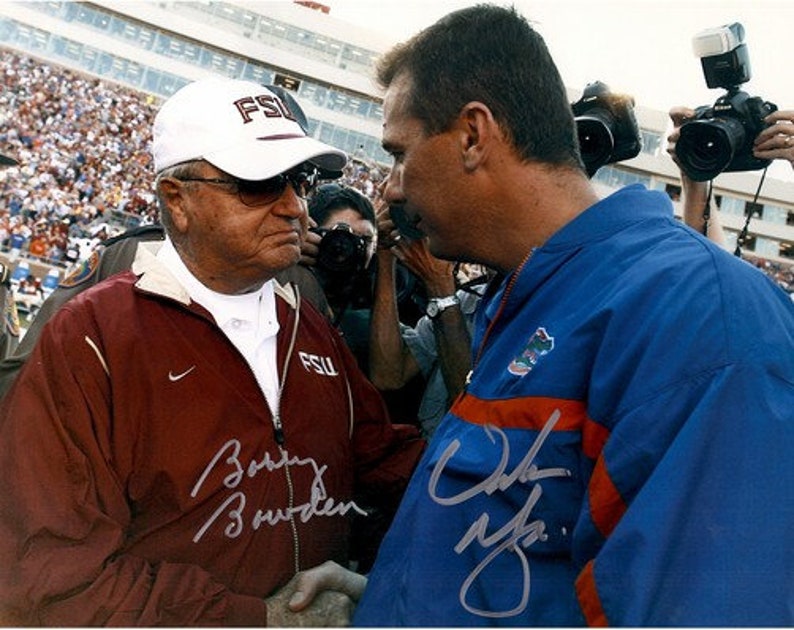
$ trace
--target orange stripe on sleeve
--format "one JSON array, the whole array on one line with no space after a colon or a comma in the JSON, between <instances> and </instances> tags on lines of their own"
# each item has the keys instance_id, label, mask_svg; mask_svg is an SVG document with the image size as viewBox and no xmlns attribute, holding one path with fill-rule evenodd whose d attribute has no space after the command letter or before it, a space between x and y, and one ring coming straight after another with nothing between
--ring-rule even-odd
<instances>
[{"instance_id":1,"label":"orange stripe on sleeve","mask_svg":"<svg viewBox=\"0 0 794 630\"><path fill-rule=\"evenodd\" d=\"M583 428L583 451L587 457L595 460L599 457L610 434L610 430L594 421L588 417Z\"/></svg>"},{"instance_id":2,"label":"orange stripe on sleeve","mask_svg":"<svg viewBox=\"0 0 794 630\"><path fill-rule=\"evenodd\" d=\"M579 401L541 397L526 397L501 400L484 400L467 393L458 397L450 411L464 420L473 424L484 425L488 424L502 428L513 428L542 430L552 414L558 409L562 415L553 430L560 431L582 430L587 419L585 405Z\"/></svg>"},{"instance_id":3,"label":"orange stripe on sleeve","mask_svg":"<svg viewBox=\"0 0 794 630\"><path fill-rule=\"evenodd\" d=\"M577 578L575 586L578 600L588 626L593 627L607 627L609 624L602 606L597 590L594 573L594 559L586 564L584 569Z\"/></svg>"},{"instance_id":4,"label":"orange stripe on sleeve","mask_svg":"<svg viewBox=\"0 0 794 630\"><path fill-rule=\"evenodd\" d=\"M596 527L605 538L609 536L626 511L626 505L617 488L614 484L606 468L603 457L598 457L589 485L589 497L591 517Z\"/></svg>"}]
</instances>

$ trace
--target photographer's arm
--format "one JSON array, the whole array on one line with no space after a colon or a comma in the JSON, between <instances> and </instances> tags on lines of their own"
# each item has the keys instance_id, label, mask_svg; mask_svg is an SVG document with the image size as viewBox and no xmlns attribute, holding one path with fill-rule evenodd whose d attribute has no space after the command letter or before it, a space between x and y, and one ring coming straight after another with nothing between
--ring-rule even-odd
<instances>
[{"instance_id":1,"label":"photographer's arm","mask_svg":"<svg viewBox=\"0 0 794 630\"><path fill-rule=\"evenodd\" d=\"M445 309L433 321L433 330L439 364L450 402L462 391L471 365L471 340L463 313L459 305ZM412 241L403 238L393 249L394 255L407 267L420 278L426 289L428 298L443 298L456 293L456 287L453 263L436 258L429 251L426 239Z\"/></svg>"},{"instance_id":2,"label":"photographer's arm","mask_svg":"<svg viewBox=\"0 0 794 630\"><path fill-rule=\"evenodd\" d=\"M312 267L316 266L316 262L319 249L319 244L321 240L321 235L311 230L318 227L316 221L306 214L306 218L308 228L304 231L301 246L301 257L299 263L307 267Z\"/></svg>"},{"instance_id":3,"label":"photographer's arm","mask_svg":"<svg viewBox=\"0 0 794 630\"><path fill-rule=\"evenodd\" d=\"M382 202L377 213L378 223L378 244L377 257L378 271L375 284L370 326L369 361L370 380L378 389L383 391L399 389L420 372L420 368L409 349L403 342L400 329L395 280L395 270L396 260L391 250L393 225L388 213L388 206Z\"/></svg>"},{"instance_id":4,"label":"photographer's arm","mask_svg":"<svg viewBox=\"0 0 794 630\"><path fill-rule=\"evenodd\" d=\"M681 176L683 205L683 219L686 224L703 235L706 221L706 210L708 206L708 226L705 235L711 240L723 247L727 247L727 243L720 220L718 210L713 200L709 196L708 189L711 183L693 181L682 172Z\"/></svg>"},{"instance_id":5,"label":"photographer's arm","mask_svg":"<svg viewBox=\"0 0 794 630\"><path fill-rule=\"evenodd\" d=\"M710 182L698 182L690 179L682 169L680 175L682 186L683 218L686 224L716 243L723 247L728 247L720 220L718 209L709 194ZM667 151L680 168L675 151L676 143L680 134L680 127L683 122L694 115L694 111L687 108L677 107L670 110L669 115L675 127L668 137ZM706 231L706 217L708 213L708 226Z\"/></svg>"}]
</instances>

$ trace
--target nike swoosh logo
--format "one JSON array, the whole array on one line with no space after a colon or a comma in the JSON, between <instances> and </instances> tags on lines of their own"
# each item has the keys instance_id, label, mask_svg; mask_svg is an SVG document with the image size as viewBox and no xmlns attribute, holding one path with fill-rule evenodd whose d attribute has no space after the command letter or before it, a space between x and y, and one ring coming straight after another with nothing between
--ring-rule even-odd
<instances>
[{"instance_id":1,"label":"nike swoosh logo","mask_svg":"<svg viewBox=\"0 0 794 630\"><path fill-rule=\"evenodd\" d=\"M168 377L171 382L176 382L180 380L186 376L193 371L197 367L194 365L189 368L183 372L175 375L172 371L169 371Z\"/></svg>"}]
</instances>

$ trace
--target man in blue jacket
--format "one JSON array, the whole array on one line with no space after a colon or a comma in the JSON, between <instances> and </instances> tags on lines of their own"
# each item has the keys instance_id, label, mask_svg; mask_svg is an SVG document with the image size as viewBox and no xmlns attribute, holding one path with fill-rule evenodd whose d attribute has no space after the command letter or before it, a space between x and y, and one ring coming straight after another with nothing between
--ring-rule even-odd
<instances>
[{"instance_id":1,"label":"man in blue jacket","mask_svg":"<svg viewBox=\"0 0 794 630\"><path fill-rule=\"evenodd\" d=\"M366 626L576 625L789 626L794 622L794 500L794 308L788 297L762 274L675 220L667 196L632 185L600 201L589 182L577 148L576 128L562 80L541 38L515 10L482 5L452 13L385 56L377 71L385 93L383 142L395 163L383 195L390 204L399 204L429 239L430 251L439 258L479 262L505 276L481 301L473 337L473 369L468 385L442 422L419 465L377 559L353 623Z\"/></svg>"}]
</instances>

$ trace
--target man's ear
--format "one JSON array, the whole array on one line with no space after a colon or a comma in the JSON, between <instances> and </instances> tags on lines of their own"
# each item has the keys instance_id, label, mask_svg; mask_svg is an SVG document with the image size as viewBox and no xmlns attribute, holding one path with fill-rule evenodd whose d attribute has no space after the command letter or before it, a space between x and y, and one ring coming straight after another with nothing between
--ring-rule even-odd
<instances>
[{"instance_id":1,"label":"man's ear","mask_svg":"<svg viewBox=\"0 0 794 630\"><path fill-rule=\"evenodd\" d=\"M184 209L184 203L185 199L183 194L184 188L184 183L173 178L165 177L159 180L158 185L159 194L164 203L165 207L171 218L171 223L176 230L181 233L186 231L188 226L188 216Z\"/></svg>"},{"instance_id":2,"label":"man's ear","mask_svg":"<svg viewBox=\"0 0 794 630\"><path fill-rule=\"evenodd\" d=\"M500 131L491 111L486 105L480 102L474 101L468 103L462 108L458 118L461 134L461 148L464 167L469 171L475 170L487 157L492 148L493 142L500 136Z\"/></svg>"}]
</instances>

